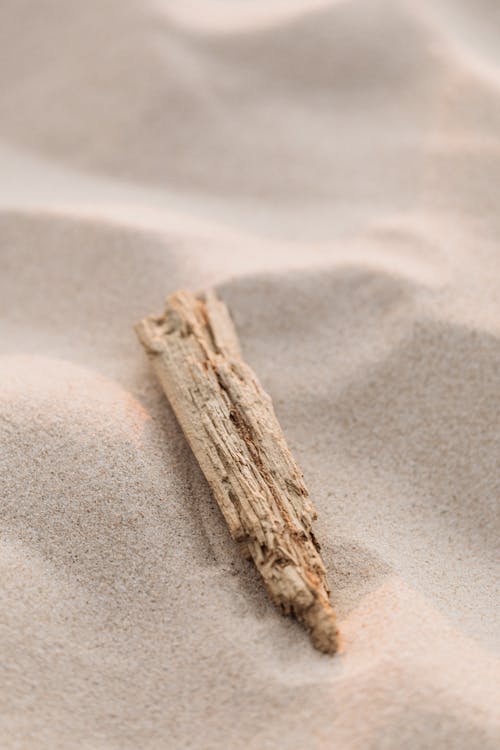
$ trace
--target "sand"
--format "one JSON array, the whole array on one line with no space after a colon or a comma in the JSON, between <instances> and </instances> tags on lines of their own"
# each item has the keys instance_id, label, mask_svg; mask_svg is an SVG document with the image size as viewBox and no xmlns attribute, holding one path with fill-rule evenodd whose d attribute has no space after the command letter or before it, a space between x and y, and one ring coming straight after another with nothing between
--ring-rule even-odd
<instances>
[{"instance_id":1,"label":"sand","mask_svg":"<svg viewBox=\"0 0 500 750\"><path fill-rule=\"evenodd\" d=\"M493 749L500 742L498 575L500 467L500 282L498 188L500 173L500 32L498 3L460 0L298 0L245 3L144 0L3 0L0 12L0 338L1 534L0 557L0 745L7 750L166 750ZM131 329L135 320L161 307L166 294L181 287L195 289L214 285L232 310L245 355L269 393L319 512L316 533L321 542L342 637L342 653L332 659L315 652L302 628L273 609L251 564L242 560Z\"/></svg>"}]
</instances>

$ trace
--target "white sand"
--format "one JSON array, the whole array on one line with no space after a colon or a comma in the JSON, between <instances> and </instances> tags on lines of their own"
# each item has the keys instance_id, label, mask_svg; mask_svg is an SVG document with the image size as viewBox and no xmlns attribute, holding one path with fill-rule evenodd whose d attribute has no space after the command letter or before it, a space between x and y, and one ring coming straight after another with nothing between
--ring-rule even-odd
<instances>
[{"instance_id":1,"label":"white sand","mask_svg":"<svg viewBox=\"0 0 500 750\"><path fill-rule=\"evenodd\" d=\"M230 2L139 0L2 0L0 12L0 338L2 518L0 556L0 746L6 750L271 750L493 749L500 742L497 580L500 478L500 14L497 0L355 0ZM343 636L343 653L332 660L313 651L301 627L275 612L250 564L241 559L130 328L135 320L160 306L167 292L216 284L232 309L247 358L268 389L320 513L317 524Z\"/></svg>"}]
</instances>

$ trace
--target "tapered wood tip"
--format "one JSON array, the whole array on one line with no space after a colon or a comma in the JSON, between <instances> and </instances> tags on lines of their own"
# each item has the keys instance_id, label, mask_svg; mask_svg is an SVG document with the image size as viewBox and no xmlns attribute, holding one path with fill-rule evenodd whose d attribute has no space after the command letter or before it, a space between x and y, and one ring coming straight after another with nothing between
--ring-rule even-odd
<instances>
[{"instance_id":1,"label":"tapered wood tip","mask_svg":"<svg viewBox=\"0 0 500 750\"><path fill-rule=\"evenodd\" d=\"M330 605L322 602L316 602L303 616L305 626L309 632L311 640L315 648L326 654L333 655L338 651L339 643L339 635L334 612Z\"/></svg>"}]
</instances>

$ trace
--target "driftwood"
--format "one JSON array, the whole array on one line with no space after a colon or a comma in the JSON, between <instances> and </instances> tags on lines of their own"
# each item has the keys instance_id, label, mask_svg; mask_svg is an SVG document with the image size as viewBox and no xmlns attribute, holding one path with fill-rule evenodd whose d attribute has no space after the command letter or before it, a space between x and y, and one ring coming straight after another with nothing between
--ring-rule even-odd
<instances>
[{"instance_id":1,"label":"driftwood","mask_svg":"<svg viewBox=\"0 0 500 750\"><path fill-rule=\"evenodd\" d=\"M273 600L285 614L293 613L309 630L314 646L323 652L334 653L337 647L337 630L330 602L325 570L311 526L316 517L300 472L288 448L268 395L264 392L255 375L242 359L236 333L226 307L212 292L196 295L181 290L169 297L164 314L157 316L149 316L136 325L136 332L151 360L154 369L229 527L232 537L241 544L253 560Z\"/></svg>"}]
</instances>

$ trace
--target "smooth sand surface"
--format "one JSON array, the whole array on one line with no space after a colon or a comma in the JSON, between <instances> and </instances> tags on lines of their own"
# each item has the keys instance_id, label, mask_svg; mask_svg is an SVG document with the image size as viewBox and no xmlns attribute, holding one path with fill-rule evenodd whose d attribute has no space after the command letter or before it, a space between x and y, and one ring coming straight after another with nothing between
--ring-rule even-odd
<instances>
[{"instance_id":1,"label":"smooth sand surface","mask_svg":"<svg viewBox=\"0 0 500 750\"><path fill-rule=\"evenodd\" d=\"M2 0L0 11L0 433L1 437L0 656L0 746L6 750L435 750L492 750L500 744L498 576L500 468L500 10L497 0L355 0L226 2L141 0ZM196 289L215 284L233 313L246 357L270 394L320 515L315 530L321 541L342 637L342 653L332 659L315 652L302 628L273 609L252 566L241 558L133 333L131 325L179 287Z\"/></svg>"}]
</instances>

